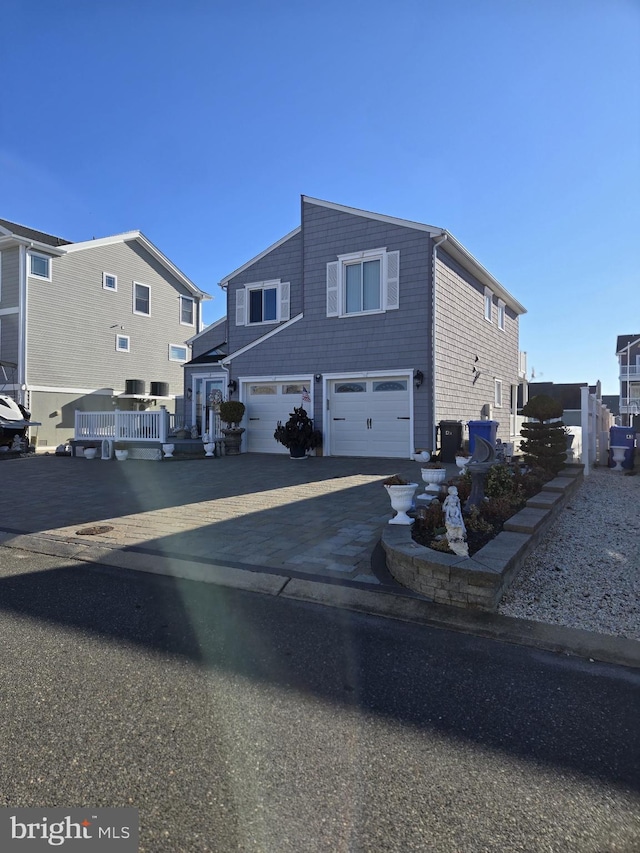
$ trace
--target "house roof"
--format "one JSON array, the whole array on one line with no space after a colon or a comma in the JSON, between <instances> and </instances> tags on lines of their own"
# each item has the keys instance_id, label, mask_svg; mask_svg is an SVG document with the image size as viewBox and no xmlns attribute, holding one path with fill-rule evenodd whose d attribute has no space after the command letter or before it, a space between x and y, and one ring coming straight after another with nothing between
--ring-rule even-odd
<instances>
[{"instance_id":1,"label":"house roof","mask_svg":"<svg viewBox=\"0 0 640 853\"><path fill-rule=\"evenodd\" d=\"M630 345L632 346L640 341L640 333L629 335L622 335L617 337L616 352L617 356L619 354Z\"/></svg>"},{"instance_id":2,"label":"house roof","mask_svg":"<svg viewBox=\"0 0 640 853\"><path fill-rule=\"evenodd\" d=\"M442 248L455 260L471 273L483 284L490 288L494 294L500 298L519 316L527 311L498 280L493 277L479 261L448 231L442 228L347 206L303 195L301 201L311 204L382 222L425 232L434 238L444 238ZM229 281L301 231L299 226L225 277L219 283L222 288L226 287Z\"/></svg>"},{"instance_id":3,"label":"house roof","mask_svg":"<svg viewBox=\"0 0 640 853\"><path fill-rule=\"evenodd\" d=\"M227 342L223 340L223 342L204 353L185 363L185 366L189 366L203 364L212 364L220 361L227 356Z\"/></svg>"},{"instance_id":4,"label":"house roof","mask_svg":"<svg viewBox=\"0 0 640 853\"><path fill-rule=\"evenodd\" d=\"M5 236L13 235L24 238L27 240L56 247L67 245L71 242L62 238L43 232L0 218L0 231Z\"/></svg>"},{"instance_id":5,"label":"house roof","mask_svg":"<svg viewBox=\"0 0 640 853\"><path fill-rule=\"evenodd\" d=\"M118 243L137 242L176 278L182 284L195 295L204 300L212 299L210 295L200 289L178 268L139 230L135 230L93 240L69 244L63 249L66 254L102 246L114 245Z\"/></svg>"},{"instance_id":6,"label":"house roof","mask_svg":"<svg viewBox=\"0 0 640 853\"><path fill-rule=\"evenodd\" d=\"M222 317L206 326L199 332L188 339L186 343L190 345L195 341L202 337L206 334L211 332L214 329L222 325L226 322L226 315L223 315Z\"/></svg>"}]
</instances>

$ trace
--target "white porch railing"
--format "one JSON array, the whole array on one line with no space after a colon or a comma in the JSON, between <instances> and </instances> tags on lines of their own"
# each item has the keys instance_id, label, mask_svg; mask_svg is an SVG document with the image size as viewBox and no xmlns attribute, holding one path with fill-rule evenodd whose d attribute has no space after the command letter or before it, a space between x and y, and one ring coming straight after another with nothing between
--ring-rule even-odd
<instances>
[{"instance_id":1,"label":"white porch railing","mask_svg":"<svg viewBox=\"0 0 640 853\"><path fill-rule=\"evenodd\" d=\"M106 438L131 442L142 441L154 441L166 443L168 427L168 419L166 410L162 409L158 411L132 412L89 412L75 411L75 439L90 439L101 440Z\"/></svg>"}]
</instances>

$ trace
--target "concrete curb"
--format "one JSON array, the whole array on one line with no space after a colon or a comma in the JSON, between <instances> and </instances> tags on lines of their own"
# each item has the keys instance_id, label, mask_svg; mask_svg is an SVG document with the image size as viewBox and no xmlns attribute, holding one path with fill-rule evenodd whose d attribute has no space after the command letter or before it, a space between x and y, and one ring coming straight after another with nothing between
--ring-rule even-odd
<instances>
[{"instance_id":1,"label":"concrete curb","mask_svg":"<svg viewBox=\"0 0 640 853\"><path fill-rule=\"evenodd\" d=\"M340 582L333 583L278 575L261 569L252 570L216 564L170 558L159 555L88 544L40 534L15 534L0 530L0 546L76 560L98 566L105 566L203 582L328 606L459 632L627 667L640 668L640 642L633 640L474 610L468 610L437 604L415 595Z\"/></svg>"}]
</instances>

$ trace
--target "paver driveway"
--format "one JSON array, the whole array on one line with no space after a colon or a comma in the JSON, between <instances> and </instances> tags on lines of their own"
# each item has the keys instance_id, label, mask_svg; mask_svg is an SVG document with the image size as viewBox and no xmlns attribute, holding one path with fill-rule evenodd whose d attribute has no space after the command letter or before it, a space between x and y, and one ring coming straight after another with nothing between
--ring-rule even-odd
<instances>
[{"instance_id":1,"label":"paver driveway","mask_svg":"<svg viewBox=\"0 0 640 853\"><path fill-rule=\"evenodd\" d=\"M76 532L91 525L111 525L113 529L89 539L116 548L143 549L167 556L241 566L246 565L289 574L298 572L345 578L365 583L378 583L371 570L371 554L391 513L388 497L380 482L394 472L420 483L420 465L414 461L322 457L291 461L287 456L246 454L236 457L149 462L128 460L124 463L40 455L36 457L2 461L0 471L5 488L0 496L0 529L17 533L44 533L77 541L88 540Z\"/></svg>"}]
</instances>

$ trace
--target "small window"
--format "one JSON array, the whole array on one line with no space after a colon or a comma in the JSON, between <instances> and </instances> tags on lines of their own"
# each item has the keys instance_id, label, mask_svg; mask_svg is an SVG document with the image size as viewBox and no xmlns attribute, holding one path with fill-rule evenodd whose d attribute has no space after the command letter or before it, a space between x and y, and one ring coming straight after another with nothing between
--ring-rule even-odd
<instances>
[{"instance_id":1,"label":"small window","mask_svg":"<svg viewBox=\"0 0 640 853\"><path fill-rule=\"evenodd\" d=\"M134 282L134 297L133 310L135 314L146 315L146 316L150 315L150 287L146 285Z\"/></svg>"},{"instance_id":2,"label":"small window","mask_svg":"<svg viewBox=\"0 0 640 853\"><path fill-rule=\"evenodd\" d=\"M498 328L503 331L505 330L505 304L502 300L498 300Z\"/></svg>"},{"instance_id":3,"label":"small window","mask_svg":"<svg viewBox=\"0 0 640 853\"><path fill-rule=\"evenodd\" d=\"M179 345L169 344L169 360L174 361L183 362L187 362L187 346Z\"/></svg>"},{"instance_id":4,"label":"small window","mask_svg":"<svg viewBox=\"0 0 640 853\"><path fill-rule=\"evenodd\" d=\"M388 381L377 381L373 382L373 391L376 392L401 391L407 391L407 380L390 380Z\"/></svg>"},{"instance_id":5,"label":"small window","mask_svg":"<svg viewBox=\"0 0 640 853\"><path fill-rule=\"evenodd\" d=\"M29 255L29 271L30 275L36 277L51 281L51 258L45 255L42 255L31 252Z\"/></svg>"},{"instance_id":6,"label":"small window","mask_svg":"<svg viewBox=\"0 0 640 853\"><path fill-rule=\"evenodd\" d=\"M194 300L188 297L180 296L180 324L192 326L194 325Z\"/></svg>"},{"instance_id":7,"label":"small window","mask_svg":"<svg viewBox=\"0 0 640 853\"><path fill-rule=\"evenodd\" d=\"M116 335L115 344L116 351L121 352L130 352L130 340L129 336L121 335Z\"/></svg>"},{"instance_id":8,"label":"small window","mask_svg":"<svg viewBox=\"0 0 640 853\"><path fill-rule=\"evenodd\" d=\"M303 384L288 384L282 386L282 394L287 395L301 395L303 392Z\"/></svg>"},{"instance_id":9,"label":"small window","mask_svg":"<svg viewBox=\"0 0 640 853\"><path fill-rule=\"evenodd\" d=\"M492 310L493 296L492 292L489 288L485 288L484 293L484 316L487 321L492 322Z\"/></svg>"},{"instance_id":10,"label":"small window","mask_svg":"<svg viewBox=\"0 0 640 853\"><path fill-rule=\"evenodd\" d=\"M117 291L117 276L107 272L103 272L102 277L102 285L103 289L113 291Z\"/></svg>"},{"instance_id":11,"label":"small window","mask_svg":"<svg viewBox=\"0 0 640 853\"><path fill-rule=\"evenodd\" d=\"M277 385L266 385L262 384L260 385L254 385L250 386L250 393L252 396L263 395L277 395Z\"/></svg>"},{"instance_id":12,"label":"small window","mask_svg":"<svg viewBox=\"0 0 640 853\"><path fill-rule=\"evenodd\" d=\"M495 398L494 402L496 407L502 407L502 381L495 378Z\"/></svg>"},{"instance_id":13,"label":"small window","mask_svg":"<svg viewBox=\"0 0 640 853\"><path fill-rule=\"evenodd\" d=\"M366 387L364 383L344 383L335 385L335 393L357 393L366 391Z\"/></svg>"}]
</instances>

